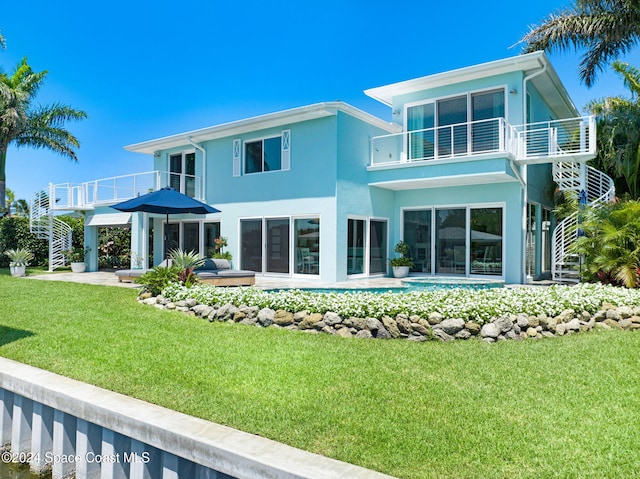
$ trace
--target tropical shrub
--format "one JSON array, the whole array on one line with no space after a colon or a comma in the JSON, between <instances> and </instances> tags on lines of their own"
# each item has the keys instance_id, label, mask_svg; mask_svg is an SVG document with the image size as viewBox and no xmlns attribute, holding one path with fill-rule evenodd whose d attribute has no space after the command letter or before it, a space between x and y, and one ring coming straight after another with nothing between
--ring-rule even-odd
<instances>
[{"instance_id":1,"label":"tropical shrub","mask_svg":"<svg viewBox=\"0 0 640 479\"><path fill-rule=\"evenodd\" d=\"M138 283L144 286L144 291L150 292L154 296L159 294L173 282L179 281L181 270L179 267L173 266L167 267L157 266L145 273L135 280Z\"/></svg>"},{"instance_id":2,"label":"tropical shrub","mask_svg":"<svg viewBox=\"0 0 640 479\"><path fill-rule=\"evenodd\" d=\"M198 253L191 251L187 252L181 249L173 249L169 251L169 257L172 261L172 265L180 269L179 279L181 283L188 287L195 285L199 281L194 273L195 269L203 265L205 260L199 257Z\"/></svg>"},{"instance_id":3,"label":"tropical shrub","mask_svg":"<svg viewBox=\"0 0 640 479\"><path fill-rule=\"evenodd\" d=\"M5 255L9 258L10 262L10 266L28 266L30 261L33 260L33 255L28 249L24 248L19 248L17 249L12 249L5 251Z\"/></svg>"},{"instance_id":4,"label":"tropical shrub","mask_svg":"<svg viewBox=\"0 0 640 479\"><path fill-rule=\"evenodd\" d=\"M575 246L575 251L583 255L583 279L590 281L597 281L634 288L639 285L640 255L640 201L625 201L596 208L588 208L582 213L578 240Z\"/></svg>"}]
</instances>

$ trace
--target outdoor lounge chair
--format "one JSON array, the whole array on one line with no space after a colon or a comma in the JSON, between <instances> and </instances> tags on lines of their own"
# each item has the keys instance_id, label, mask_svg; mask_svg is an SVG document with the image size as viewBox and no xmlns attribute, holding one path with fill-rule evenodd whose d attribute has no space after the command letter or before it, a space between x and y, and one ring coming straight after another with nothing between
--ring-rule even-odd
<instances>
[{"instance_id":1,"label":"outdoor lounge chair","mask_svg":"<svg viewBox=\"0 0 640 479\"><path fill-rule=\"evenodd\" d=\"M255 272L246 270L232 270L229 261L224 259L213 259L207 258L204 264L195 271L196 276L204 283L211 284L217 286L250 286L255 284ZM149 270L147 269L130 269L128 270L120 270L115 273L118 278L119 282L128 281L133 281ZM166 266L168 262L164 261L159 266Z\"/></svg>"},{"instance_id":2,"label":"outdoor lounge chair","mask_svg":"<svg viewBox=\"0 0 640 479\"><path fill-rule=\"evenodd\" d=\"M203 283L211 284L217 286L250 286L255 284L255 272L247 270L232 270L229 261L225 259L211 259L207 258L202 266L196 269L195 274Z\"/></svg>"}]
</instances>

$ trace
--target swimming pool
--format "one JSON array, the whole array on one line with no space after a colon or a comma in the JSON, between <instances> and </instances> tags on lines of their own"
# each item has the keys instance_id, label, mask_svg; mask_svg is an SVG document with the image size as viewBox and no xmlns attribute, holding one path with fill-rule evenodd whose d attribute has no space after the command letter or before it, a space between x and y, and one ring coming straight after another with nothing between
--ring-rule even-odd
<instances>
[{"instance_id":1,"label":"swimming pool","mask_svg":"<svg viewBox=\"0 0 640 479\"><path fill-rule=\"evenodd\" d=\"M471 278L449 277L416 277L403 280L402 283L411 289L415 290L428 289L426 290L441 289L451 289L458 288L475 290L480 289L500 288L504 287L504 281L492 279Z\"/></svg>"},{"instance_id":2,"label":"swimming pool","mask_svg":"<svg viewBox=\"0 0 640 479\"><path fill-rule=\"evenodd\" d=\"M372 293L376 294L387 293L401 293L425 291L444 290L458 288L474 290L494 288L500 288L504 286L504 281L488 279L451 277L415 277L402 280L403 286L399 287L343 288L294 288L303 291L318 293L349 293L354 294L365 293ZM278 291L282 289L274 289L266 291Z\"/></svg>"}]
</instances>

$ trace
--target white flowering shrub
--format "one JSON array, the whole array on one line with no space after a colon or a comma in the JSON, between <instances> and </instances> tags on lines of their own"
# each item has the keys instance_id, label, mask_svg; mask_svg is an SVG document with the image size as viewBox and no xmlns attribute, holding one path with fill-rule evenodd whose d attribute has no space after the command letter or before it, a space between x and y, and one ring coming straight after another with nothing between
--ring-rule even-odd
<instances>
[{"instance_id":1,"label":"white flowering shrub","mask_svg":"<svg viewBox=\"0 0 640 479\"><path fill-rule=\"evenodd\" d=\"M242 305L285 310L293 312L304 311L322 313L332 311L343 317L371 317L380 318L385 315L394 317L398 314L415 315L425 318L435 312L442 314L444 318L458 318L483 324L492 318L507 314L520 314L557 316L564 310L586 311L593 314L601 308L603 301L618 306L640 306L640 290L629 289L597 284L582 284L574 286L557 285L543 288L500 288L477 290L460 289L399 293L373 293L367 292L325 293L297 290L266 291L253 287L228 288L199 285L190 288L178 283L172 283L162 292L165 297L174 302L190 298L195 299L198 303L212 306L230 303L236 306Z\"/></svg>"}]
</instances>

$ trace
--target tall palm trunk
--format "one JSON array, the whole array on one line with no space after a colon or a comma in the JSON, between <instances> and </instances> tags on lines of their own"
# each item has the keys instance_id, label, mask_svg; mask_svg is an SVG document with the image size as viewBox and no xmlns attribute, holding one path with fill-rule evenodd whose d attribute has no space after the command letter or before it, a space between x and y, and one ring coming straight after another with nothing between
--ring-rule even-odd
<instances>
[{"instance_id":1,"label":"tall palm trunk","mask_svg":"<svg viewBox=\"0 0 640 479\"><path fill-rule=\"evenodd\" d=\"M6 203L6 165L7 145L0 145L0 218L4 212Z\"/></svg>"}]
</instances>

